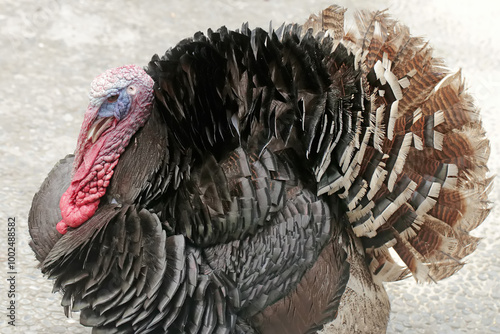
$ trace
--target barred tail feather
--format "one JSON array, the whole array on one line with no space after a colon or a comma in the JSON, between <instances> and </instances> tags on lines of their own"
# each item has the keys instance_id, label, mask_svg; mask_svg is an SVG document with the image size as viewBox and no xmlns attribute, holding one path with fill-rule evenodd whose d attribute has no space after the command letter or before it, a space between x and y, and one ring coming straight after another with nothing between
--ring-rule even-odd
<instances>
[{"instance_id":1,"label":"barred tail feather","mask_svg":"<svg viewBox=\"0 0 500 334\"><path fill-rule=\"evenodd\" d=\"M316 176L320 186L318 192L336 194L346 202L347 216L356 235L362 239L374 278L378 281L391 281L405 278L410 272L419 281L437 281L453 274L463 266L462 259L475 250L479 239L468 234L486 218L491 208L488 198L492 180L488 175L487 163L490 150L480 118L471 96L465 90L461 72L450 73L441 60L433 57L432 49L423 39L411 36L407 27L389 18L385 12L360 12L355 15L355 26L342 36L345 9L330 7L317 16L311 17L305 27L328 33L336 38L331 58L339 59L339 48L347 49L353 60L353 67L360 70L361 84L351 98L353 105L363 106L361 110L342 114L339 120L349 125L348 133L344 132L338 144L331 143L321 160ZM339 72L337 64L331 70L334 83L341 87L350 77ZM336 23L325 23L327 17L337 19ZM405 265L399 266L393 255L400 258Z\"/></svg>"}]
</instances>

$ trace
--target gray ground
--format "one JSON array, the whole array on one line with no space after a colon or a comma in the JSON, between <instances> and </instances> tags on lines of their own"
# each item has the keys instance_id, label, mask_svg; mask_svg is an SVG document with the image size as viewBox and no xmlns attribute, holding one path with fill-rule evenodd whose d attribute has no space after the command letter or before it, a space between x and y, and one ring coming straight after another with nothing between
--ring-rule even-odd
<instances>
[{"instance_id":1,"label":"gray ground","mask_svg":"<svg viewBox=\"0 0 500 334\"><path fill-rule=\"evenodd\" d=\"M15 329L7 324L6 245L6 230L0 231L0 282L0 332L5 333L89 333L88 329L80 327L76 320L65 318L59 305L60 296L51 294L51 283L43 278L36 268L35 260L28 246L27 217L32 197L55 162L75 147L77 135L87 101L87 93L90 81L105 69L129 63L145 65L154 53L162 53L181 39L199 30L225 25L234 29L247 20L252 27L259 26L268 27L270 19L277 25L283 22L303 22L310 14L330 5L330 1L233 1L197 2L188 0L171 4L157 0L117 1L0 0L0 226L6 226L8 217L15 217L17 224L17 317ZM413 33L427 37L435 48L437 56L444 57L452 69L462 68L469 87L483 113L483 120L492 141L490 168L497 175L499 170L500 132L496 132L500 119L495 99L500 89L500 25L498 18L500 7L487 0L465 1L413 1L402 4L385 0L337 1L348 8L390 9L393 16L409 25ZM418 285L412 280L387 285L393 308L388 333L500 333L500 230L496 225L500 212L496 207L487 220L474 234L484 238L477 251L468 258L468 265L454 277L433 285ZM491 197L498 203L498 192L494 190Z\"/></svg>"}]
</instances>

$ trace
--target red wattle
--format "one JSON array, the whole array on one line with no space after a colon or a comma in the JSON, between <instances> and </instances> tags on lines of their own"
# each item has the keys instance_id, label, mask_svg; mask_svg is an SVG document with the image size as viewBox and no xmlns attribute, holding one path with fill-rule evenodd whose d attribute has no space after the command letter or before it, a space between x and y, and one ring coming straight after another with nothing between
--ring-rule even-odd
<instances>
[{"instance_id":1,"label":"red wattle","mask_svg":"<svg viewBox=\"0 0 500 334\"><path fill-rule=\"evenodd\" d=\"M65 221L60 221L56 226L57 231L61 234L63 235L66 234L67 230L67 226L68 227L64 222Z\"/></svg>"},{"instance_id":2,"label":"red wattle","mask_svg":"<svg viewBox=\"0 0 500 334\"><path fill-rule=\"evenodd\" d=\"M60 208L62 216L62 220L57 224L56 229L62 234L66 234L68 226L75 228L87 221L96 211L100 201L98 197L92 202L81 205L76 205L75 200L77 195L87 183L84 179L89 176L102 147L106 141L103 138L95 143L83 154L83 158L73 177L71 184L62 196L60 200Z\"/></svg>"},{"instance_id":3,"label":"red wattle","mask_svg":"<svg viewBox=\"0 0 500 334\"><path fill-rule=\"evenodd\" d=\"M89 219L94 214L98 207L100 199L96 199L96 200L86 204L82 205L76 205L74 201L75 195L79 188L78 182L73 182L61 198L60 203L60 207L62 216L62 220L57 224L56 228L61 234L65 234L68 226L74 228L78 227Z\"/></svg>"},{"instance_id":4,"label":"red wattle","mask_svg":"<svg viewBox=\"0 0 500 334\"><path fill-rule=\"evenodd\" d=\"M83 160L78 168L75 173L72 179L72 183L80 181L86 177L95 163L95 161L101 149L105 142L104 139L99 140L86 151L83 156Z\"/></svg>"}]
</instances>

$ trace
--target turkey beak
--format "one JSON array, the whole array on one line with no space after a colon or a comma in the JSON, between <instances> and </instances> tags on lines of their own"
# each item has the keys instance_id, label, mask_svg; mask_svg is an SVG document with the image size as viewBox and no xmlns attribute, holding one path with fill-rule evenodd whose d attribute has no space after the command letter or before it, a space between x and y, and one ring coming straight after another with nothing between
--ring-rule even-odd
<instances>
[{"instance_id":1,"label":"turkey beak","mask_svg":"<svg viewBox=\"0 0 500 334\"><path fill-rule=\"evenodd\" d=\"M112 124L115 117L111 116L112 117L106 117L100 118L95 121L94 122L90 128L87 135L87 140L93 142L91 143L95 143L97 139L101 136L101 134L109 128Z\"/></svg>"}]
</instances>

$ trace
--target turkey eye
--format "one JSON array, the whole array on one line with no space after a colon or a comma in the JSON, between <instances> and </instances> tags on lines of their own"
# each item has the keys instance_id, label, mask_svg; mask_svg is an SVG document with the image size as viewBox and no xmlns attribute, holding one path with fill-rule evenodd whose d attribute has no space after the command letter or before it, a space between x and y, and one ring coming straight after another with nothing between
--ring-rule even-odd
<instances>
[{"instance_id":1,"label":"turkey eye","mask_svg":"<svg viewBox=\"0 0 500 334\"><path fill-rule=\"evenodd\" d=\"M120 95L113 95L107 98L107 102L114 103L112 102L116 102L119 96Z\"/></svg>"}]
</instances>

